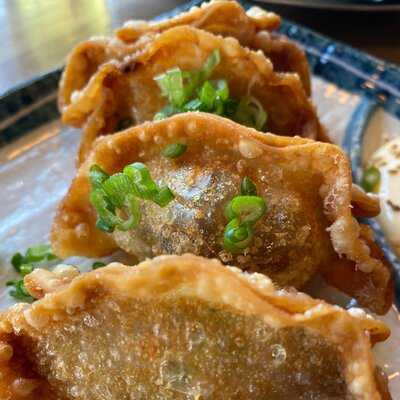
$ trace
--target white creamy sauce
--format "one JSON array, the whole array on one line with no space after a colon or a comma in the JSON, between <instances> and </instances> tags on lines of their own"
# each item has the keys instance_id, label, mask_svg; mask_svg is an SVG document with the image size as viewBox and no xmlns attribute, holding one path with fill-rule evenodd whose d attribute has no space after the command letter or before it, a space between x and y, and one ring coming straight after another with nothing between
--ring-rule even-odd
<instances>
[{"instance_id":1,"label":"white creamy sauce","mask_svg":"<svg viewBox=\"0 0 400 400\"><path fill-rule=\"evenodd\" d=\"M387 143L378 149L372 156L370 163L379 169L381 175L378 195L379 194L381 209L381 213L377 218L384 232L391 243L396 254L400 256L400 137Z\"/></svg>"}]
</instances>

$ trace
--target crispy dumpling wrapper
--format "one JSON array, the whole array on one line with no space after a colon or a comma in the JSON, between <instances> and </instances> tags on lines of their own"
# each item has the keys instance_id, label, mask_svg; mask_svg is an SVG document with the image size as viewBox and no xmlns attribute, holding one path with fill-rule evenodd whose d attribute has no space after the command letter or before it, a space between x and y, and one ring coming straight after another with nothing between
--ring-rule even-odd
<instances>
[{"instance_id":1,"label":"crispy dumpling wrapper","mask_svg":"<svg viewBox=\"0 0 400 400\"><path fill-rule=\"evenodd\" d=\"M132 268L116 263L78 277L31 305L18 304L0 316L0 395L2 399L17 400L120 399L128 397L138 399L244 399L266 399L277 400L301 398L308 399L345 399L370 400L389 399L386 385L378 375L371 352L371 344L388 338L389 330L383 323L373 319L358 309L347 311L293 291L277 290L268 278L259 274L246 274L236 268L227 268L217 261L189 255L177 256L161 256Z\"/></svg>"},{"instance_id":2,"label":"crispy dumpling wrapper","mask_svg":"<svg viewBox=\"0 0 400 400\"><path fill-rule=\"evenodd\" d=\"M386 313L392 302L393 291L390 266L375 248L370 232L361 226L353 216L351 206L352 184L350 167L346 155L335 145L317 142L297 137L291 138L262 133L217 116L201 113L185 113L157 122L149 122L122 132L99 139L92 153L78 171L68 193L60 205L52 227L52 246L56 254L63 258L75 255L94 257L108 255L119 247L141 259L162 254L180 254L188 252L208 257L219 257L223 262L234 264L243 269L265 273L280 285L301 287L318 271L326 272L336 285L350 295L355 295L361 304L378 313ZM176 197L165 209L149 202L141 203L141 222L135 229L123 232L116 229L112 235L99 231L95 226L97 215L89 200L91 189L88 176L91 165L97 164L110 174L118 173L127 165L136 161L145 162L158 185L168 185ZM227 222L224 212L225 205L239 193L241 181L247 175L256 185L259 195L265 199L267 211L254 228L254 241L243 254L231 254L222 247L223 233ZM179 142L186 144L187 150L181 157L171 160L161 154L166 145ZM338 264L344 274L358 277L343 286L335 273ZM343 261L348 266L343 269Z\"/></svg>"},{"instance_id":3,"label":"crispy dumpling wrapper","mask_svg":"<svg viewBox=\"0 0 400 400\"><path fill-rule=\"evenodd\" d=\"M258 7L252 7L246 11L237 1L217 1L205 2L199 6L192 7L189 11L179 14L173 18L160 21L151 22L132 20L126 22L123 27L116 30L116 36L125 43L132 43L142 36L151 32L158 33L175 26L188 25L202 29L217 35L236 37L243 45L251 45L254 34L261 30L272 31L280 27L281 21L280 17L275 13L266 11Z\"/></svg>"},{"instance_id":4,"label":"crispy dumpling wrapper","mask_svg":"<svg viewBox=\"0 0 400 400\"><path fill-rule=\"evenodd\" d=\"M293 42L278 35L269 35L268 32L278 28L280 24L280 18L276 14L265 11L257 7L252 7L246 12L241 5L234 1L214 1L192 9L173 18L158 22L136 21L129 21L121 28L116 31L116 37L93 38L77 45L68 57L67 64L62 76L59 93L59 106L61 111L70 104L73 93L82 90L89 80L96 72L100 65L111 60L123 60L141 49L159 33L176 26L189 25L215 34L238 39L242 45L262 50L266 56L270 58L277 71L298 73L309 96L310 92L310 78L307 60L303 51Z\"/></svg>"},{"instance_id":5,"label":"crispy dumpling wrapper","mask_svg":"<svg viewBox=\"0 0 400 400\"><path fill-rule=\"evenodd\" d=\"M136 125L152 119L167 104L154 78L169 69L177 67L184 71L199 71L208 57L214 50L219 50L221 61L211 74L210 79L227 79L232 98L239 100L247 96L256 98L267 114L266 128L273 133L291 136L295 134L315 139L322 135L322 130L313 106L304 91L298 75L290 73L276 73L271 62L261 53L242 47L236 39L218 37L207 32L187 26L180 26L165 31L147 44L144 49L123 62L119 63L113 60L103 64L85 87L63 111L62 116L64 123L80 126L84 125L84 132L78 158L81 163L90 151L93 139L97 136L118 131L118 122L130 116Z\"/></svg>"}]
</instances>

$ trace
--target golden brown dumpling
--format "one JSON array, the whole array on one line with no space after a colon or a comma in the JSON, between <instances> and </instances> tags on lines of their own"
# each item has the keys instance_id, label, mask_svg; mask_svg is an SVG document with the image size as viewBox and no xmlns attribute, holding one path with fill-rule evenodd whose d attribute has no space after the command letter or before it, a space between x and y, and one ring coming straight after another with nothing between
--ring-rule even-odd
<instances>
[{"instance_id":1,"label":"golden brown dumpling","mask_svg":"<svg viewBox=\"0 0 400 400\"><path fill-rule=\"evenodd\" d=\"M242 45L262 50L266 56L271 58L276 71L295 72L299 74L308 95L310 94L310 79L307 60L303 51L293 42L276 35L269 35L269 31L275 30L280 24L280 18L276 14L265 11L257 7L251 7L247 12L236 1L223 1L204 2L201 7L194 7L187 12L180 14L173 18L158 22L136 21L129 21L121 28L116 31L116 37L93 38L77 45L70 54L60 83L59 98L59 106L61 111L70 103L73 92L82 90L89 80L96 72L100 65L110 60L116 60L120 61L140 50L159 33L176 26L189 25L217 35L236 38Z\"/></svg>"},{"instance_id":2,"label":"golden brown dumpling","mask_svg":"<svg viewBox=\"0 0 400 400\"><path fill-rule=\"evenodd\" d=\"M154 78L176 66L183 71L200 71L206 60L214 51L219 51L220 61L209 77L210 80L225 79L228 83L230 94L233 98L239 100L248 96L256 99L267 114L266 129L274 133L291 136L295 134L316 139L321 135L321 128L313 106L303 90L302 84L297 74L275 72L272 63L261 52L255 52L241 46L236 39L218 37L210 33L188 26L179 26L163 32L151 41L140 51L120 63L113 60L101 65L85 87L74 97L72 102L62 110L63 123L85 127L78 158L81 163L90 151L93 141L98 136L118 131L120 121L130 117L135 125L152 119L168 103Z\"/></svg>"},{"instance_id":3,"label":"golden brown dumpling","mask_svg":"<svg viewBox=\"0 0 400 400\"><path fill-rule=\"evenodd\" d=\"M188 255L180 256L163 256L131 268L117 263L80 276L31 305L18 304L0 316L0 398L10 400L61 400L182 399L282 400L293 399L315 400L342 399L372 400L389 399L386 386L378 377L371 351L371 345L386 338L390 334L385 325L367 316L360 310L347 311L293 291L277 290L268 278L258 274L246 274L235 268L226 268L217 261Z\"/></svg>"},{"instance_id":4,"label":"golden brown dumpling","mask_svg":"<svg viewBox=\"0 0 400 400\"><path fill-rule=\"evenodd\" d=\"M265 273L279 285L301 287L318 271L324 271L338 287L359 300L360 304L380 313L386 312L392 303L392 290L391 269L377 247L367 227L360 225L353 216L351 206L352 186L350 166L346 156L338 146L295 137L291 138L261 133L223 118L203 113L185 113L157 122L150 122L113 135L106 136L98 141L92 153L82 166L60 206L53 225L52 236L53 251L62 258L74 255L95 257L110 254L119 247L141 259L162 254L180 254L189 252L207 257L219 257L223 262L236 265L242 269ZM89 201L90 185L88 176L91 165L97 164L110 174L120 172L127 165L137 161L145 163L158 185L168 185L176 198L164 209L151 202L141 204L141 222L136 228L126 231L115 230L111 235L95 228L97 214ZM235 254L223 248L222 241L227 221L224 210L229 201L239 193L242 180L246 177L251 178L268 209L254 227L254 240L242 254ZM182 143L187 146L186 152L177 159L168 159L161 153L168 144ZM337 279L336 271L347 272L346 284ZM362 191L357 200L362 207Z\"/></svg>"}]
</instances>

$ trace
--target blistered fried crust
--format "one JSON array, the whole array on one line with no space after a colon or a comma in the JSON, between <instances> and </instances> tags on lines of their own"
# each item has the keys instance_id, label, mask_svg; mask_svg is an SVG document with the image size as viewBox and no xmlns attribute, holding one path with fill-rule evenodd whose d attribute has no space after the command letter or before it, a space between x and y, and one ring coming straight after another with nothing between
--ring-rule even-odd
<instances>
[{"instance_id":1,"label":"blistered fried crust","mask_svg":"<svg viewBox=\"0 0 400 400\"><path fill-rule=\"evenodd\" d=\"M57 399L73 399L78 395L83 399L103 398L106 393L109 400L122 398L129 393L149 398L184 399L188 394L212 398L263 399L266 393L274 400L300 397L317 399L336 398L375 400L384 399L375 377L375 367L371 351L371 342L385 340L389 334L388 327L359 310L346 311L293 291L277 290L269 279L259 274L246 274L235 268L226 268L216 261L185 254L181 256L162 256L130 268L116 263L75 278L68 286L50 294L33 304L15 306L0 317L0 395L6 400ZM249 382L241 382L239 371L250 371ZM299 366L303 367L294 380L290 378ZM102 348L111 337L110 348ZM136 369L134 360L140 361L140 370ZM237 378L232 381L232 372ZM325 375L317 375L323 370Z\"/></svg>"},{"instance_id":2,"label":"blistered fried crust","mask_svg":"<svg viewBox=\"0 0 400 400\"><path fill-rule=\"evenodd\" d=\"M68 286L73 279L79 275L78 269L70 265L59 264L61 265L56 266L53 271L38 268L24 278L25 289L36 299L42 298L47 294L57 291Z\"/></svg>"},{"instance_id":3,"label":"blistered fried crust","mask_svg":"<svg viewBox=\"0 0 400 400\"><path fill-rule=\"evenodd\" d=\"M285 36L280 34L266 31L259 31L254 37L252 44L253 48L262 50L263 52L272 62L276 71L285 72L296 72L299 76L303 84L305 91L309 96L311 93L311 82L308 62L303 50ZM294 71L293 66L297 66Z\"/></svg>"},{"instance_id":4,"label":"blistered fried crust","mask_svg":"<svg viewBox=\"0 0 400 400\"><path fill-rule=\"evenodd\" d=\"M74 255L95 257L109 254L119 247L141 258L162 254L190 252L209 257L218 257L225 262L234 263L243 268L265 273L281 285L301 286L311 278L318 269L334 269L342 256L352 267L347 269L367 278L368 285L348 290L349 294L364 293L358 299L360 303L379 313L384 313L390 307L392 296L391 269L381 254L371 252L372 244L367 241L351 211L351 174L347 156L336 146L295 137L291 138L261 133L217 116L200 113L186 113L157 122L152 122L100 139L87 161L82 165L66 196L60 205L52 229L53 250L62 258ZM90 186L87 173L92 164L97 163L110 174L121 171L124 165L140 160L148 165L152 174L159 183L169 185L176 194L175 200L164 209L143 205L141 223L137 229L127 233L117 232L112 236L95 229L96 214L89 202ZM226 222L223 212L226 203L236 194L244 176L248 176L256 183L259 193L266 200L268 211L256 228L254 245L243 255L226 254L221 247L221 239ZM187 144L187 152L175 162L160 156L165 145L179 141Z\"/></svg>"},{"instance_id":5,"label":"blistered fried crust","mask_svg":"<svg viewBox=\"0 0 400 400\"><path fill-rule=\"evenodd\" d=\"M380 212L379 196L371 193L367 193L359 186L353 183L352 188L352 199L353 215L360 217L373 217L377 216Z\"/></svg>"},{"instance_id":6,"label":"blistered fried crust","mask_svg":"<svg viewBox=\"0 0 400 400\"><path fill-rule=\"evenodd\" d=\"M96 124L100 125L97 135L115 132L118 128L118 121L127 117L133 118L133 123L137 124L153 119L154 115L166 104L154 77L170 68L179 67L183 70L199 70L210 53L218 48L221 55L221 62L212 74L211 79L225 78L228 82L232 97L239 99L251 94L259 101L267 113L267 129L273 133L291 136L295 134L315 139L320 136L321 129L314 109L304 90L297 74L289 73L276 73L270 61L260 52L255 52L241 46L236 39L218 37L204 31L187 26L179 26L163 32L145 46L142 50L120 64L114 60L102 64L84 88L73 96L73 101L62 109L63 122L76 126L83 126L96 112ZM87 154L83 149L96 131L87 127L84 132L79 161L81 162ZM106 115L100 112L105 101L107 102Z\"/></svg>"},{"instance_id":7,"label":"blistered fried crust","mask_svg":"<svg viewBox=\"0 0 400 400\"><path fill-rule=\"evenodd\" d=\"M132 43L145 34L152 33L159 33L176 26L189 25L209 32L218 35L235 37L244 45L250 45L254 35L257 31L264 30L270 31L277 29L280 25L281 21L279 16L272 12L268 12L258 7L252 7L246 12L240 4L235 1L217 1L205 2L199 7L195 6L188 11L166 20L153 22L139 21L132 20L125 23L123 27L116 30L116 36L125 43Z\"/></svg>"},{"instance_id":8,"label":"blistered fried crust","mask_svg":"<svg viewBox=\"0 0 400 400\"><path fill-rule=\"evenodd\" d=\"M284 46L280 45L282 40L268 35L268 31L278 28L280 24L280 18L276 14L265 11L257 7L252 7L246 12L236 1L213 1L209 3L204 3L199 7L194 7L189 11L179 15L177 17L159 22L135 21L128 21L124 26L116 31L116 37L94 38L79 44L74 48L68 58L67 64L62 76L59 93L59 106L61 110L71 102L71 95L76 91L82 90L101 64L112 59L120 61L138 51L161 32L177 26L188 25L219 35L237 38L242 45L265 51L267 55L277 62L275 69L279 71L298 73L308 94L310 93L310 79L305 54L294 42L286 41ZM255 38L258 32L265 32L266 35Z\"/></svg>"}]
</instances>

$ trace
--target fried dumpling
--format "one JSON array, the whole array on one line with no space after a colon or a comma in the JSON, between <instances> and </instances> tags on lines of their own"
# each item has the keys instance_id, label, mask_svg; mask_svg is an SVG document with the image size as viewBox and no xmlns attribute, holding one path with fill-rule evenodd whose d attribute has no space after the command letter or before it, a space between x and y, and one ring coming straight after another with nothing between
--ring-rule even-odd
<instances>
[{"instance_id":1,"label":"fried dumpling","mask_svg":"<svg viewBox=\"0 0 400 400\"><path fill-rule=\"evenodd\" d=\"M126 43L134 43L145 34L152 32L157 33L176 26L187 25L202 29L214 34L226 37L235 37L244 45L251 46L254 34L262 30L271 31L275 30L280 27L281 21L280 17L276 14L255 6L251 7L246 11L237 1L218 0L216 1L205 2L199 6L192 7L189 11L179 14L173 18L154 22L138 21L132 20L125 23L123 27L116 30L115 35L122 41Z\"/></svg>"},{"instance_id":2,"label":"fried dumpling","mask_svg":"<svg viewBox=\"0 0 400 400\"><path fill-rule=\"evenodd\" d=\"M264 128L276 134L291 136L295 134L312 138L318 138L322 130L314 109L304 90L297 74L283 73L276 73L271 62L261 52L255 52L241 46L236 39L218 37L204 31L187 26L180 26L165 31L148 43L142 50L121 63L113 61L102 64L96 73L85 87L63 111L62 116L64 122L76 126L85 125L78 161L83 161L90 150L93 141L97 136L121 130L120 122L128 119L132 120L131 125L153 120L157 113L166 106L167 101L155 78L174 68L187 72L201 71L213 53L218 52L218 63L208 77L209 81L224 79L227 83L231 97L237 101L252 97L268 116Z\"/></svg>"},{"instance_id":3,"label":"fried dumpling","mask_svg":"<svg viewBox=\"0 0 400 400\"><path fill-rule=\"evenodd\" d=\"M204 113L185 113L157 122L149 122L122 132L99 139L92 153L78 171L68 193L60 205L52 227L52 246L56 254L63 258L75 255L94 257L106 255L120 248L140 259L162 254L180 254L188 252L207 257L217 257L226 263L234 264L243 269L265 273L281 286L302 287L318 270L326 273L338 287L357 298L361 304L379 313L386 313L392 302L392 290L391 269L375 245L368 229L360 225L353 216L350 204L352 187L350 166L346 156L337 146L296 137L292 138L261 133L221 117ZM89 170L95 163L110 175L120 172L128 165L135 162L143 162L158 185L167 185L176 198L163 208L152 202L145 201L140 204L140 221L135 229L116 230L112 233L105 233L96 228L97 214L89 199L92 189L89 180ZM249 179L266 207L265 213L253 224L243 226L251 232L253 240L238 253L224 246L227 225L231 220L226 215L227 204L240 193L244 178ZM163 153L166 145L181 144L187 151L177 158L168 158ZM337 267L353 278L342 284L334 274ZM360 191L358 201L362 205ZM242 206L246 208L247 198Z\"/></svg>"},{"instance_id":4,"label":"fried dumpling","mask_svg":"<svg viewBox=\"0 0 400 400\"><path fill-rule=\"evenodd\" d=\"M299 74L308 95L310 94L310 79L307 60L303 51L293 42L275 35L269 35L269 32L279 27L281 19L276 14L265 11L257 7L251 7L247 12L236 1L223 1L204 2L201 7L194 7L190 10L173 18L159 22L129 21L121 28L116 31L116 37L108 37L94 38L78 44L72 51L68 58L66 67L62 76L59 93L59 106L61 111L70 104L73 93L82 90L89 80L95 73L101 64L111 60L116 60L120 61L140 50L159 33L176 26L188 25L205 30L216 35L229 36L238 39L242 45L262 50L272 61L276 71L289 72L295 72ZM281 41L285 42L284 47Z\"/></svg>"},{"instance_id":5,"label":"fried dumpling","mask_svg":"<svg viewBox=\"0 0 400 400\"><path fill-rule=\"evenodd\" d=\"M269 279L259 274L246 274L235 268L224 267L217 261L188 255L178 256L161 256L132 268L116 263L80 276L31 305L18 304L0 316L0 398L11 400L26 400L41 399L52 400L189 399L263 399L276 400L299 399L310 400L345 399L372 400L387 399L387 387L378 376L371 351L371 344L386 339L389 334L388 327L359 310L347 311L292 291L277 290Z\"/></svg>"},{"instance_id":6,"label":"fried dumpling","mask_svg":"<svg viewBox=\"0 0 400 400\"><path fill-rule=\"evenodd\" d=\"M279 16L256 6L250 7L246 12L241 5L235 1L227 1L223 0L204 3L199 7L194 7L188 12L181 14L174 18L156 23L150 24L143 21L129 21L121 28L116 31L116 36L125 43L135 43L139 45L138 38L142 38L143 33L158 32L179 25L190 25L217 35L237 38L241 44L256 50L260 49L272 62L276 71L283 72L294 72L298 73L303 84L305 90L309 96L311 91L309 68L307 59L303 50L296 44L283 35L277 34L273 32L279 28L281 21Z\"/></svg>"}]
</instances>

